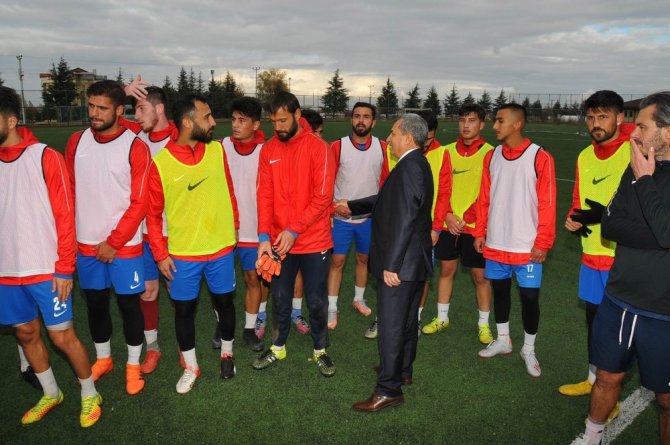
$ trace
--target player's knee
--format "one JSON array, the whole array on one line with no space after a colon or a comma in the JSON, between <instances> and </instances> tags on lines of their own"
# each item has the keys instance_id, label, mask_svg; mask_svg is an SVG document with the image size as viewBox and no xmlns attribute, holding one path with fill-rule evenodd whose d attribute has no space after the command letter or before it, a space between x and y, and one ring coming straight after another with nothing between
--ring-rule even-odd
<instances>
[{"instance_id":1,"label":"player's knee","mask_svg":"<svg viewBox=\"0 0 670 445\"><path fill-rule=\"evenodd\" d=\"M476 286L490 286L490 284L489 280L484 277L484 273L483 268L481 271L473 269L472 274L472 279Z\"/></svg>"},{"instance_id":2,"label":"player's knee","mask_svg":"<svg viewBox=\"0 0 670 445\"><path fill-rule=\"evenodd\" d=\"M595 385L606 391L614 390L618 388L621 384L626 373L613 373L600 369L596 370L596 380Z\"/></svg>"},{"instance_id":3,"label":"player's knee","mask_svg":"<svg viewBox=\"0 0 670 445\"><path fill-rule=\"evenodd\" d=\"M454 278L457 268L457 261L455 260L453 261L440 261L440 278Z\"/></svg>"},{"instance_id":4,"label":"player's knee","mask_svg":"<svg viewBox=\"0 0 670 445\"><path fill-rule=\"evenodd\" d=\"M368 262L368 255L366 254L360 253L356 253L356 259L357 265L362 265L367 266Z\"/></svg>"},{"instance_id":5,"label":"player's knee","mask_svg":"<svg viewBox=\"0 0 670 445\"><path fill-rule=\"evenodd\" d=\"M342 270L345 264L346 259L346 255L333 254L331 257L331 269L340 270Z\"/></svg>"},{"instance_id":6,"label":"player's knee","mask_svg":"<svg viewBox=\"0 0 670 445\"><path fill-rule=\"evenodd\" d=\"M56 347L67 354L78 346L79 341L72 326L68 328L61 330L48 330L49 337Z\"/></svg>"},{"instance_id":7,"label":"player's knee","mask_svg":"<svg viewBox=\"0 0 670 445\"><path fill-rule=\"evenodd\" d=\"M255 270L251 271L244 271L245 283L248 289L259 289L260 287L260 282L259 277Z\"/></svg>"},{"instance_id":8,"label":"player's knee","mask_svg":"<svg viewBox=\"0 0 670 445\"><path fill-rule=\"evenodd\" d=\"M656 393L656 401L659 408L660 415L666 418L670 418L670 393Z\"/></svg>"},{"instance_id":9,"label":"player's knee","mask_svg":"<svg viewBox=\"0 0 670 445\"><path fill-rule=\"evenodd\" d=\"M15 326L15 334L19 342L23 345L32 343L38 340L40 336L40 328L38 318L27 323Z\"/></svg>"},{"instance_id":10,"label":"player's knee","mask_svg":"<svg viewBox=\"0 0 670 445\"><path fill-rule=\"evenodd\" d=\"M158 280L153 280L149 281L145 281L145 292L140 295L141 301L154 301L157 299L159 292L159 284Z\"/></svg>"}]
</instances>

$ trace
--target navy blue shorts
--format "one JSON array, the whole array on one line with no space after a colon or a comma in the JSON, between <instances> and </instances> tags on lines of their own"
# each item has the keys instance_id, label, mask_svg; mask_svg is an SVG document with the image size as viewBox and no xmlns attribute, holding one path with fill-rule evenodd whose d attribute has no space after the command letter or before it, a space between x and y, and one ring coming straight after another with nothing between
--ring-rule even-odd
<instances>
[{"instance_id":1,"label":"navy blue shorts","mask_svg":"<svg viewBox=\"0 0 670 445\"><path fill-rule=\"evenodd\" d=\"M657 393L670 393L670 320L654 318L646 315L636 314L629 310L630 306L622 302L616 303L607 295L600 304L593 323L593 330L590 348L590 358L593 364L603 370L615 373L627 372L637 359L639 369L641 385Z\"/></svg>"}]
</instances>

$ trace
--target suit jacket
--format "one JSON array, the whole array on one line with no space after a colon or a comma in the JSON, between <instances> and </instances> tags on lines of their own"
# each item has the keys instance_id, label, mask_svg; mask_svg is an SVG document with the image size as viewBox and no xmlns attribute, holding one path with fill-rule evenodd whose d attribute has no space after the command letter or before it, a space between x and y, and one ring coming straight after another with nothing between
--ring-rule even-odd
<instances>
[{"instance_id":1,"label":"suit jacket","mask_svg":"<svg viewBox=\"0 0 670 445\"><path fill-rule=\"evenodd\" d=\"M372 212L372 231L368 265L370 273L377 278L383 278L383 270L397 273L401 281L424 281L432 272L431 210L433 197L433 182L430 166L420 150L415 150L405 156L391 172L377 195L349 201L348 205L354 215Z\"/></svg>"}]
</instances>

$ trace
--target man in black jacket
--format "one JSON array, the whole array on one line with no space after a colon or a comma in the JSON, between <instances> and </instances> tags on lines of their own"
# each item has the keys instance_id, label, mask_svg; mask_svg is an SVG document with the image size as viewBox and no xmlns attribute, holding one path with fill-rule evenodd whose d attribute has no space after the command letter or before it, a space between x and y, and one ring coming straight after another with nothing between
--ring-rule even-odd
<instances>
[{"instance_id":1,"label":"man in black jacket","mask_svg":"<svg viewBox=\"0 0 670 445\"><path fill-rule=\"evenodd\" d=\"M419 115L407 114L395 122L388 140L393 154L400 159L386 180L378 195L347 202L352 214L372 213L372 230L369 260L369 271L377 280L379 369L376 389L370 398L352 405L355 410L371 412L403 403L401 386L412 382L412 365L415 358L418 334L418 307L425 281L432 272L431 209L433 194L433 183L430 167L421 151L427 134L427 124ZM340 201L338 205L347 206L346 201Z\"/></svg>"},{"instance_id":2,"label":"man in black jacket","mask_svg":"<svg viewBox=\"0 0 670 445\"><path fill-rule=\"evenodd\" d=\"M670 266L670 144L670 92L654 93L642 100L636 122L636 129L631 135L631 167L625 171L618 189L604 215L602 223L602 236L617 243L614 261L605 290L605 295L594 320L590 354L597 369L596 380L592 390L590 408L585 432L580 438L582 444L596 444L600 442L606 418L618 400L624 376L636 360L639 366L641 385L656 393L660 420L660 443L670 444L670 316L670 281L667 277Z\"/></svg>"}]
</instances>

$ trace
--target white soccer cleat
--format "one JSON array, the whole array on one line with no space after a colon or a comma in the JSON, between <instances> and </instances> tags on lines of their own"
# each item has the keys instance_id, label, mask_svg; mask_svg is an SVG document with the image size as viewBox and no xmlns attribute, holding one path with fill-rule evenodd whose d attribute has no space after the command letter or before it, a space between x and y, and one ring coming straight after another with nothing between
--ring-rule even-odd
<instances>
[{"instance_id":1,"label":"white soccer cleat","mask_svg":"<svg viewBox=\"0 0 670 445\"><path fill-rule=\"evenodd\" d=\"M512 345L511 338L507 337L507 341L498 337L485 348L478 353L479 357L484 358L489 358L493 357L497 355L510 355L512 351Z\"/></svg>"},{"instance_id":2,"label":"white soccer cleat","mask_svg":"<svg viewBox=\"0 0 670 445\"><path fill-rule=\"evenodd\" d=\"M200 369L195 370L191 367L187 367L184 371L183 374L179 380L176 385L176 389L177 393L181 394L185 394L189 392L193 387L197 379L200 375Z\"/></svg>"},{"instance_id":3,"label":"white soccer cleat","mask_svg":"<svg viewBox=\"0 0 670 445\"><path fill-rule=\"evenodd\" d=\"M527 372L531 377L536 378L540 377L541 373L540 365L535 355L535 351L525 351L522 349L520 353L521 358L524 360Z\"/></svg>"}]
</instances>

